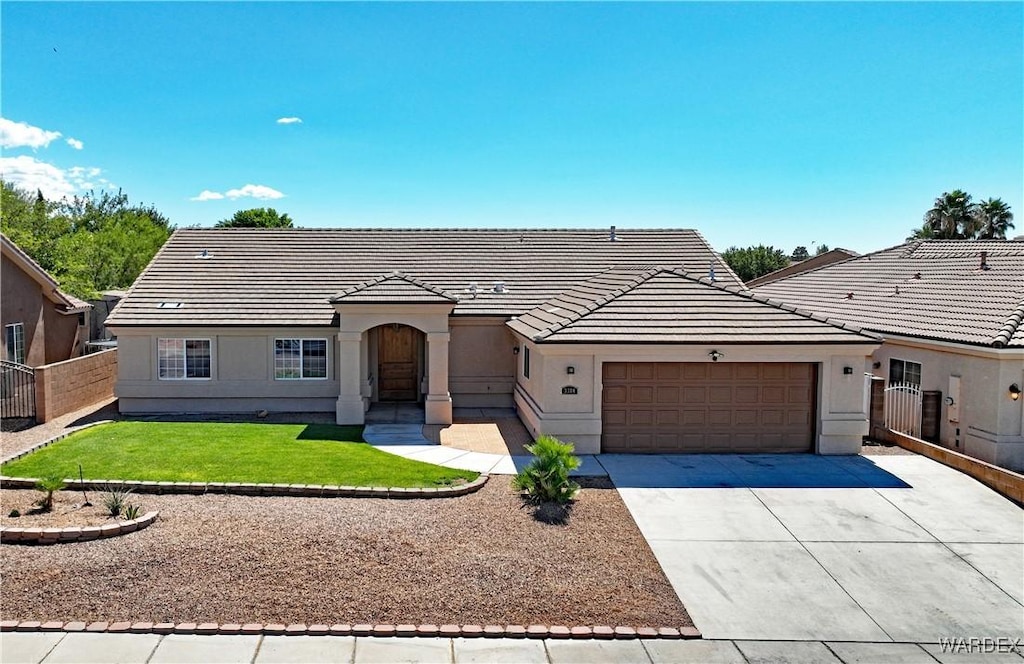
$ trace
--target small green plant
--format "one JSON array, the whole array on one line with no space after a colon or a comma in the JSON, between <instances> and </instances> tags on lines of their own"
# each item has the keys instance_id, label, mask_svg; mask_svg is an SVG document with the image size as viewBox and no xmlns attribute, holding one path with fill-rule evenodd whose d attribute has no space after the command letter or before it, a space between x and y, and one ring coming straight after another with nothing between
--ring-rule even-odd
<instances>
[{"instance_id":1,"label":"small green plant","mask_svg":"<svg viewBox=\"0 0 1024 664\"><path fill-rule=\"evenodd\" d=\"M108 487L103 497L103 504L110 516L115 517L119 517L126 507L128 498L131 493L131 489L125 490Z\"/></svg>"},{"instance_id":2,"label":"small green plant","mask_svg":"<svg viewBox=\"0 0 1024 664\"><path fill-rule=\"evenodd\" d=\"M9 513L8 517L15 518L20 517L21 515L20 511L17 509L12 509Z\"/></svg>"},{"instance_id":3,"label":"small green plant","mask_svg":"<svg viewBox=\"0 0 1024 664\"><path fill-rule=\"evenodd\" d=\"M574 446L570 443L564 443L551 436L543 436L534 443L525 447L534 457L530 464L512 479L513 486L531 500L538 503L551 502L564 504L573 500L580 490L580 486L569 478L569 473L580 466L580 459L574 455Z\"/></svg>"},{"instance_id":4,"label":"small green plant","mask_svg":"<svg viewBox=\"0 0 1024 664\"><path fill-rule=\"evenodd\" d=\"M45 495L38 501L37 505L40 510L47 513L53 509L53 496L55 492L62 490L65 486L64 479L59 475L55 474L51 474L38 480L35 485L36 490L41 492Z\"/></svg>"},{"instance_id":5,"label":"small green plant","mask_svg":"<svg viewBox=\"0 0 1024 664\"><path fill-rule=\"evenodd\" d=\"M122 515L125 519L130 520L135 520L139 515L141 506L129 503L126 503L123 508Z\"/></svg>"}]
</instances>

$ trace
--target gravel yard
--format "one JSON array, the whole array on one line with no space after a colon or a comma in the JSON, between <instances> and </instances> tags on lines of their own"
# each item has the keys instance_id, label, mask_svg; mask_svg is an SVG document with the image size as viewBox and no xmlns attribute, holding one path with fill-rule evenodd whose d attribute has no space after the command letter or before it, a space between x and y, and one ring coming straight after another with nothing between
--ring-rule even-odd
<instances>
[{"instance_id":1,"label":"gravel yard","mask_svg":"<svg viewBox=\"0 0 1024 664\"><path fill-rule=\"evenodd\" d=\"M480 492L456 499L395 501L367 499L264 498L215 495L195 496L136 496L144 511L160 510L160 519L150 528L123 537L83 543L40 547L2 545L0 575L3 579L2 619L115 620L170 622L521 624L680 626L692 624L620 498L607 480L591 480L585 486L567 526L537 523L509 487L507 478L494 477ZM3 506L27 501L23 491L0 491Z\"/></svg>"}]
</instances>

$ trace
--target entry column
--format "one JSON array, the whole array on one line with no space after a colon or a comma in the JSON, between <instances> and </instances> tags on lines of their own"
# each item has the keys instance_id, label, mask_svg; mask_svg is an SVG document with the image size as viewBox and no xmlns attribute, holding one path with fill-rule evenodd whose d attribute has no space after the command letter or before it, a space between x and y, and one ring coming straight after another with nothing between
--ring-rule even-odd
<instances>
[{"instance_id":1,"label":"entry column","mask_svg":"<svg viewBox=\"0 0 1024 664\"><path fill-rule=\"evenodd\" d=\"M448 386L449 370L449 349L450 333L444 332L432 332L426 334L428 357L428 393L425 399L425 424L452 424L452 401Z\"/></svg>"},{"instance_id":2,"label":"entry column","mask_svg":"<svg viewBox=\"0 0 1024 664\"><path fill-rule=\"evenodd\" d=\"M359 425L364 424L365 410L361 387L361 350L362 332L341 332L337 335L339 342L339 373L340 393L336 407L336 420L338 425Z\"/></svg>"}]
</instances>

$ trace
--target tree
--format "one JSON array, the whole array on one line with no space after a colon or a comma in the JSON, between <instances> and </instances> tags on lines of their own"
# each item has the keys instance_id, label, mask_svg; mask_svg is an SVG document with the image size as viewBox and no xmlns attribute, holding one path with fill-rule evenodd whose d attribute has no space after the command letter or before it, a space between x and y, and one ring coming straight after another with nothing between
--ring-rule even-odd
<instances>
[{"instance_id":1,"label":"tree","mask_svg":"<svg viewBox=\"0 0 1024 664\"><path fill-rule=\"evenodd\" d=\"M123 191L92 193L55 203L46 201L40 193L32 195L4 182L3 195L2 228L5 233L59 282L64 290L84 299L94 297L99 291L128 288L168 238L173 228L168 219L152 206L132 205Z\"/></svg>"},{"instance_id":2,"label":"tree","mask_svg":"<svg viewBox=\"0 0 1024 664\"><path fill-rule=\"evenodd\" d=\"M825 244L817 245L815 252L815 256L819 256L830 251L829 246Z\"/></svg>"},{"instance_id":3,"label":"tree","mask_svg":"<svg viewBox=\"0 0 1024 664\"><path fill-rule=\"evenodd\" d=\"M922 227L914 230L908 240L919 239L1005 239L1007 231L1012 228L1013 215L1008 205L999 198L990 198L980 203L973 203L971 195L961 190L955 190L944 194L935 200L933 206L925 215Z\"/></svg>"},{"instance_id":4,"label":"tree","mask_svg":"<svg viewBox=\"0 0 1024 664\"><path fill-rule=\"evenodd\" d=\"M744 248L731 247L722 253L722 257L740 279L746 282L787 266L790 262L788 257L783 251L769 246L760 245L752 247Z\"/></svg>"},{"instance_id":5,"label":"tree","mask_svg":"<svg viewBox=\"0 0 1024 664\"><path fill-rule=\"evenodd\" d=\"M974 227L977 239L1005 239L1007 232L1014 227L1013 221L1013 215L1008 204L997 198L990 198L977 204Z\"/></svg>"},{"instance_id":6,"label":"tree","mask_svg":"<svg viewBox=\"0 0 1024 664\"><path fill-rule=\"evenodd\" d=\"M246 210L239 210L230 218L216 222L216 227L225 228L293 228L292 219L286 214L280 214L273 208L254 208Z\"/></svg>"},{"instance_id":7,"label":"tree","mask_svg":"<svg viewBox=\"0 0 1024 664\"><path fill-rule=\"evenodd\" d=\"M801 245L795 248L791 256L791 260L795 262L806 260L810 256L806 247Z\"/></svg>"}]
</instances>

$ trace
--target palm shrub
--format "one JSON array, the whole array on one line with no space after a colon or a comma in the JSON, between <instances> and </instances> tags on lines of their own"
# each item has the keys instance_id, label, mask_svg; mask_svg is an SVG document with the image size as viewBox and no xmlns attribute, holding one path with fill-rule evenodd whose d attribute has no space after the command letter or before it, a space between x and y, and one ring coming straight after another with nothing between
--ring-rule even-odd
<instances>
[{"instance_id":1,"label":"palm shrub","mask_svg":"<svg viewBox=\"0 0 1024 664\"><path fill-rule=\"evenodd\" d=\"M38 480L35 485L36 489L45 495L38 503L39 509L44 512L48 512L52 510L53 506L53 495L56 491L60 491L66 486L63 478L57 474L52 474Z\"/></svg>"},{"instance_id":2,"label":"palm shrub","mask_svg":"<svg viewBox=\"0 0 1024 664\"><path fill-rule=\"evenodd\" d=\"M574 455L574 446L570 443L564 443L551 436L543 436L534 443L525 447L535 458L512 479L513 487L535 502L547 502L566 503L572 500L580 490L580 486L569 478L569 473L580 466L580 459Z\"/></svg>"}]
</instances>

